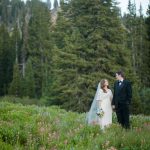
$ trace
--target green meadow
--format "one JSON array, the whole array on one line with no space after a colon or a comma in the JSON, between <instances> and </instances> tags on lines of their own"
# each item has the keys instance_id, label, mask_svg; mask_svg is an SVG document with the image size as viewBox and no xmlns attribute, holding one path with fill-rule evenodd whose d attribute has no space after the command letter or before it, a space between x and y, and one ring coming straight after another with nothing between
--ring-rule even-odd
<instances>
[{"instance_id":1,"label":"green meadow","mask_svg":"<svg viewBox=\"0 0 150 150\"><path fill-rule=\"evenodd\" d=\"M91 126L87 125L86 120L86 113L81 114L72 112L68 112L55 106L50 107L46 107L33 105L23 105L18 103L16 104L8 102L0 102L0 149L3 150L150 150L150 117L148 116L136 115L138 116L131 116L131 129L126 131L126 130L121 128L117 123L115 114L113 114L113 124L108 128L104 131L100 130L98 125Z\"/></svg>"}]
</instances>

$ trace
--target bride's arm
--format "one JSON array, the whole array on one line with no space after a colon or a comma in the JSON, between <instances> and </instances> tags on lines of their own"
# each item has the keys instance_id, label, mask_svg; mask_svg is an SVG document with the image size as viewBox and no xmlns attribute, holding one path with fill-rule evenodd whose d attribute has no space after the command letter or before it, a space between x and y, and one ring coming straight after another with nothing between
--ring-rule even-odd
<instances>
[{"instance_id":1,"label":"bride's arm","mask_svg":"<svg viewBox=\"0 0 150 150\"><path fill-rule=\"evenodd\" d=\"M113 95L111 89L110 92L110 99L111 105L113 100ZM115 106L113 104L112 107L113 111L115 108Z\"/></svg>"},{"instance_id":2,"label":"bride's arm","mask_svg":"<svg viewBox=\"0 0 150 150\"><path fill-rule=\"evenodd\" d=\"M111 89L110 91L110 100L112 104L113 95Z\"/></svg>"},{"instance_id":3,"label":"bride's arm","mask_svg":"<svg viewBox=\"0 0 150 150\"><path fill-rule=\"evenodd\" d=\"M102 100L97 100L97 104L98 108L101 108Z\"/></svg>"},{"instance_id":4,"label":"bride's arm","mask_svg":"<svg viewBox=\"0 0 150 150\"><path fill-rule=\"evenodd\" d=\"M102 99L102 91L100 89L97 96L97 100L96 98L97 101L97 105L100 109L101 107L102 101L101 97Z\"/></svg>"}]
</instances>

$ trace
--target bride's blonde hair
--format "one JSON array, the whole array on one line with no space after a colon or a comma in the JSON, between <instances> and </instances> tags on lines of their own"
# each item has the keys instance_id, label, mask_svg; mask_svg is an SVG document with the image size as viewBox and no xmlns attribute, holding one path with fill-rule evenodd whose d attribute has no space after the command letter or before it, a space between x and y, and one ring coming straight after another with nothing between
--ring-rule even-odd
<instances>
[{"instance_id":1,"label":"bride's blonde hair","mask_svg":"<svg viewBox=\"0 0 150 150\"><path fill-rule=\"evenodd\" d=\"M107 92L104 88L105 86L105 82L109 80L105 79L102 79L100 82L101 88L104 92L104 93L108 93ZM109 90L109 85L107 87Z\"/></svg>"}]
</instances>

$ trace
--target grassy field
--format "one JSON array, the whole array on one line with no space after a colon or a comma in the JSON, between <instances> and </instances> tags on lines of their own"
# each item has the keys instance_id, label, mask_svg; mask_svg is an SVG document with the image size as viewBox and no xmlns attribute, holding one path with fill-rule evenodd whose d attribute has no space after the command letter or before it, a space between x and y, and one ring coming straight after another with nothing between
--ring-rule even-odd
<instances>
[{"instance_id":1,"label":"grassy field","mask_svg":"<svg viewBox=\"0 0 150 150\"><path fill-rule=\"evenodd\" d=\"M150 150L150 117L141 115L137 116L131 116L131 130L127 131L121 128L117 123L115 113L113 116L113 124L108 128L104 132L100 130L99 126L91 126L87 125L85 120L86 114L80 114L66 111L54 106L52 107L41 107L34 105L23 106L22 104L15 104L7 102L0 102L0 149L3 150Z\"/></svg>"}]
</instances>

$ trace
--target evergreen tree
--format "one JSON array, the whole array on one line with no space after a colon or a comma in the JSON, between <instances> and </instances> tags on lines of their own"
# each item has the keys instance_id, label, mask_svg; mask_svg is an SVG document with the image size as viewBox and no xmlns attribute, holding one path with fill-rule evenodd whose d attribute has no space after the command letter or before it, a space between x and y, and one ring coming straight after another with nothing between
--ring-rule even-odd
<instances>
[{"instance_id":1,"label":"evergreen tree","mask_svg":"<svg viewBox=\"0 0 150 150\"><path fill-rule=\"evenodd\" d=\"M51 5L49 0L47 0L48 8L45 3L38 0L27 1L26 4L22 1L18 0L1 0L0 7L1 24L0 29L0 95L8 94L8 86L10 83L9 92L10 94L18 96L41 97L46 97L49 105L56 104L66 109L80 112L89 110L90 103L92 102L98 83L102 78L106 78L110 81L110 85L112 85L114 81L114 72L122 68L127 76L133 83L133 113L141 112L140 102L140 98L142 98L143 103L142 107L146 109L145 105L148 99L145 98L149 90L148 88L150 84L149 79L149 74L150 66L149 61L150 37L149 12L150 6L148 9L148 16L145 18L142 13L142 7L140 7L140 16L136 16L136 6L129 0L128 8L129 12L121 19L119 10L114 0L67 0L69 1L61 0L60 3L61 9L58 9L58 0L54 0L54 9L50 10ZM14 65L14 73L13 70L13 63ZM143 102L143 96L145 100Z\"/></svg>"},{"instance_id":2,"label":"evergreen tree","mask_svg":"<svg viewBox=\"0 0 150 150\"><path fill-rule=\"evenodd\" d=\"M145 65L146 65L144 61L145 53L147 50L147 46L145 38L146 38L145 21L144 17L142 13L142 6L140 6L140 8L139 12L140 16L138 16L136 15L136 11L135 4L132 4L130 0L129 1L128 7L129 13L126 15L124 15L123 19L125 27L127 31L127 46L126 46L130 51L131 49L132 67L134 71L134 76L132 77L131 78L134 84L133 85L133 111L134 113L138 113L141 112L141 102L143 101L140 96L141 90L141 86L142 88L143 91L143 86L145 86L144 82L146 74L145 73L146 69Z\"/></svg>"},{"instance_id":3,"label":"evergreen tree","mask_svg":"<svg viewBox=\"0 0 150 150\"><path fill-rule=\"evenodd\" d=\"M146 40L147 46L147 50L145 50L143 61L144 60L145 67L144 65L144 69L145 68L143 71L145 72L144 83L144 84L146 87L150 87L150 75L149 77L150 71L150 60L149 62L150 54L150 4L149 4L147 12L147 16L148 15L146 19L146 26L147 36Z\"/></svg>"},{"instance_id":4,"label":"evergreen tree","mask_svg":"<svg viewBox=\"0 0 150 150\"><path fill-rule=\"evenodd\" d=\"M25 9L24 1L18 0L12 0L10 1L11 11L11 21L12 25L16 24L16 21L20 23L20 25L23 18L23 14Z\"/></svg>"},{"instance_id":5,"label":"evergreen tree","mask_svg":"<svg viewBox=\"0 0 150 150\"><path fill-rule=\"evenodd\" d=\"M148 62L142 60L148 60L149 58L147 51L148 53L148 46L146 38L147 34L146 32L146 28L145 19L142 13L142 6L140 6L139 14L141 15L136 17L137 23L136 34L137 32L136 37L136 41L135 39L136 44L137 54L136 61L137 75L139 76L141 83L141 84L146 85L148 84L146 83L145 82L145 76L147 76L147 73L144 71L147 71L148 67L147 65Z\"/></svg>"},{"instance_id":6,"label":"evergreen tree","mask_svg":"<svg viewBox=\"0 0 150 150\"><path fill-rule=\"evenodd\" d=\"M23 34L22 39L22 46L20 56L20 62L22 66L22 74L24 78L25 75L25 70L26 66L27 56L29 49L29 45L28 41L29 37L29 32L28 34L29 30L28 32L29 25L30 15L29 8L26 8L26 10L24 16L24 22L23 27L22 31L23 29L22 34L23 32L22 36Z\"/></svg>"},{"instance_id":7,"label":"evergreen tree","mask_svg":"<svg viewBox=\"0 0 150 150\"><path fill-rule=\"evenodd\" d=\"M1 26L0 27L0 36L1 34L0 39L0 95L8 94L7 93L8 86L12 79L13 66L14 60L14 50L10 48L12 47L11 39L5 26L3 25Z\"/></svg>"},{"instance_id":8,"label":"evergreen tree","mask_svg":"<svg viewBox=\"0 0 150 150\"><path fill-rule=\"evenodd\" d=\"M54 0L54 9L57 9L58 7L58 1L56 0Z\"/></svg>"},{"instance_id":9,"label":"evergreen tree","mask_svg":"<svg viewBox=\"0 0 150 150\"><path fill-rule=\"evenodd\" d=\"M51 8L51 1L49 0L47 0L47 6L50 11Z\"/></svg>"},{"instance_id":10,"label":"evergreen tree","mask_svg":"<svg viewBox=\"0 0 150 150\"><path fill-rule=\"evenodd\" d=\"M2 22L7 25L8 25L8 8L10 7L8 7L10 3L10 1L8 0L1 0L1 7L0 11Z\"/></svg>"},{"instance_id":11,"label":"evergreen tree","mask_svg":"<svg viewBox=\"0 0 150 150\"><path fill-rule=\"evenodd\" d=\"M29 96L30 98L34 98L35 96L35 82L33 70L32 65L32 63L30 59L28 59L26 66L25 72L24 83L24 94L23 92L24 96Z\"/></svg>"},{"instance_id":12,"label":"evergreen tree","mask_svg":"<svg viewBox=\"0 0 150 150\"><path fill-rule=\"evenodd\" d=\"M131 70L129 55L130 56L128 49L124 45L124 39L125 41L124 33L125 31L121 24L118 14L118 10L114 3L110 0L99 1L97 0L73 0L68 3L65 3L61 9L57 24L56 33L60 32L63 37L61 37L61 42L57 41L57 46L53 53L54 53L53 62L58 62L53 66L54 80L51 89L51 93L49 101L50 104L58 104L67 109L79 111L87 111L92 100L98 83L102 78L106 78L113 82L113 75L115 71L123 67L125 71L129 74ZM66 20L63 24L59 25L59 21L62 23L62 17ZM63 15L60 15L62 11ZM68 30L63 30L66 28Z\"/></svg>"},{"instance_id":13,"label":"evergreen tree","mask_svg":"<svg viewBox=\"0 0 150 150\"><path fill-rule=\"evenodd\" d=\"M128 31L127 44L129 45L127 45L130 50L131 50L132 64L132 65L133 68L135 75L137 70L136 65L136 53L137 55L136 46L135 40L136 38L136 28L137 24L136 19L136 8L135 4L132 3L131 0L129 0L128 5L128 10L129 12L126 17L127 18L126 21L126 26L129 32Z\"/></svg>"},{"instance_id":14,"label":"evergreen tree","mask_svg":"<svg viewBox=\"0 0 150 150\"><path fill-rule=\"evenodd\" d=\"M148 41L146 39L147 34L146 31L145 19L142 13L142 7L140 4L140 8L139 12L140 16L136 16L135 12L134 5L130 3L128 4L130 4L128 8L129 10L129 14L126 15L128 16L124 16L125 24L125 25L129 32L128 33L128 38L127 36L128 42L128 48L131 49L132 53L132 61L134 72L135 72L138 77L139 75L140 80L142 85L146 86L149 80L145 79L149 77L146 76L149 74L148 64L149 64L148 58L149 59L148 45ZM150 31L148 30L147 30L148 32Z\"/></svg>"},{"instance_id":15,"label":"evergreen tree","mask_svg":"<svg viewBox=\"0 0 150 150\"><path fill-rule=\"evenodd\" d=\"M22 81L21 76L21 74L20 73L18 64L15 63L14 65L13 72L13 79L10 85L9 90L9 95L12 95L20 97L23 95L22 90L22 84L21 79Z\"/></svg>"},{"instance_id":16,"label":"evergreen tree","mask_svg":"<svg viewBox=\"0 0 150 150\"><path fill-rule=\"evenodd\" d=\"M51 64L51 49L52 45L50 41L50 13L48 9L45 4L39 1L32 0L29 6L31 11L31 16L32 16L29 23L29 50L27 55L32 59L33 69L34 71L35 83L36 97L41 97L44 93L43 89L45 85L42 84L49 81L49 76ZM45 75L46 72L46 76Z\"/></svg>"}]
</instances>

